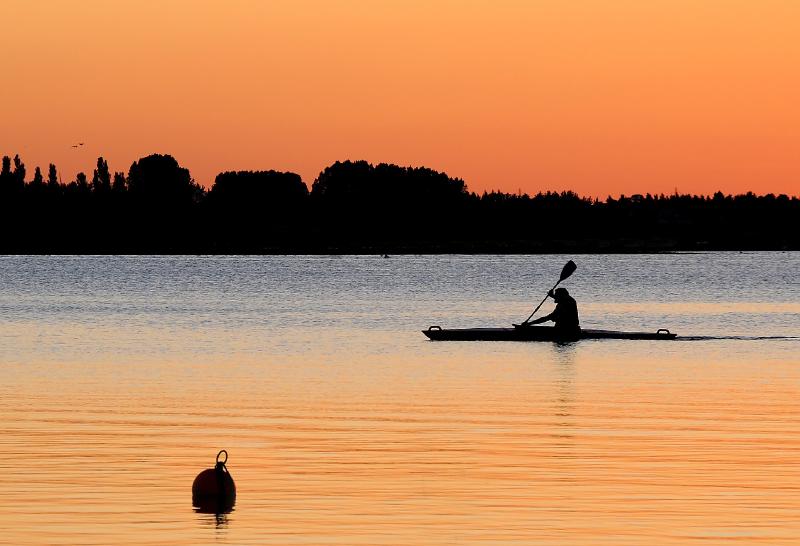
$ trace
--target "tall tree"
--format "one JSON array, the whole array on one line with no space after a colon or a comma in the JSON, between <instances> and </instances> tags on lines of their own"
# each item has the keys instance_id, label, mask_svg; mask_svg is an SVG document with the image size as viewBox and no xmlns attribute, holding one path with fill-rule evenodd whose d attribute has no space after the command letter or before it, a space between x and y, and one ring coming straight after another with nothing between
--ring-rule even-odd
<instances>
[{"instance_id":1,"label":"tall tree","mask_svg":"<svg viewBox=\"0 0 800 546\"><path fill-rule=\"evenodd\" d=\"M34 176L30 184L34 188L41 189L44 185L43 176L40 167L37 166L35 169Z\"/></svg>"},{"instance_id":2,"label":"tall tree","mask_svg":"<svg viewBox=\"0 0 800 546\"><path fill-rule=\"evenodd\" d=\"M19 155L15 155L14 160L14 172L13 170L14 184L16 189L19 190L23 188L26 174L26 169L24 164L19 157Z\"/></svg>"},{"instance_id":3,"label":"tall tree","mask_svg":"<svg viewBox=\"0 0 800 546\"><path fill-rule=\"evenodd\" d=\"M3 156L2 161L2 167L0 170L0 192L6 193L10 192L13 185L13 176L11 170L11 158L8 156Z\"/></svg>"},{"instance_id":4,"label":"tall tree","mask_svg":"<svg viewBox=\"0 0 800 546\"><path fill-rule=\"evenodd\" d=\"M94 170L92 182L92 188L95 193L108 193L111 188L111 178L107 163L102 156L97 159L97 168Z\"/></svg>"},{"instance_id":5,"label":"tall tree","mask_svg":"<svg viewBox=\"0 0 800 546\"><path fill-rule=\"evenodd\" d=\"M14 156L14 188L18 191L22 189L25 185L25 165L19 157L19 154Z\"/></svg>"},{"instance_id":6,"label":"tall tree","mask_svg":"<svg viewBox=\"0 0 800 546\"><path fill-rule=\"evenodd\" d=\"M48 178L47 185L52 189L57 188L59 184L56 166L51 163L48 169Z\"/></svg>"}]
</instances>

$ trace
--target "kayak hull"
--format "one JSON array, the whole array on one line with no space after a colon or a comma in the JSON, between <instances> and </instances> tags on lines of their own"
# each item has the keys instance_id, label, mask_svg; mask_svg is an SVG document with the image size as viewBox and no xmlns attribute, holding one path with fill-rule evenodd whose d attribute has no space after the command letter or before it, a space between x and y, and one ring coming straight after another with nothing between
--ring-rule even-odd
<instances>
[{"instance_id":1,"label":"kayak hull","mask_svg":"<svg viewBox=\"0 0 800 546\"><path fill-rule=\"evenodd\" d=\"M634 332L584 329L577 333L564 332L550 326L533 326L521 328L483 328L443 329L438 326L432 326L421 332L430 339L436 341L550 341L561 342L576 341L584 339L614 339L637 340L673 340L678 336L665 329L661 329L656 332Z\"/></svg>"}]
</instances>

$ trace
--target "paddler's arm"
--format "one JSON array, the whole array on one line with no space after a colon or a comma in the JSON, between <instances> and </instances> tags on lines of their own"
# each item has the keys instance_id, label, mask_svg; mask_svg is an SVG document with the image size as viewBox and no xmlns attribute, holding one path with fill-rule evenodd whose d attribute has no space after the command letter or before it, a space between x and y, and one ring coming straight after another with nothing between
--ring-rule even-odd
<instances>
[{"instance_id":1,"label":"paddler's arm","mask_svg":"<svg viewBox=\"0 0 800 546\"><path fill-rule=\"evenodd\" d=\"M539 318L529 322L526 323L530 325L539 324L545 322L550 321L555 319L556 312L555 311L547 315Z\"/></svg>"}]
</instances>

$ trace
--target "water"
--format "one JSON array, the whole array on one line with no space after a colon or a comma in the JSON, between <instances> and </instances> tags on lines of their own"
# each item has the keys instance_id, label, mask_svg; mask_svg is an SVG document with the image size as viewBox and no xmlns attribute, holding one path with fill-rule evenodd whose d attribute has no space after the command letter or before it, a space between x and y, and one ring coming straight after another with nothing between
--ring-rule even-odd
<instances>
[{"instance_id":1,"label":"water","mask_svg":"<svg viewBox=\"0 0 800 546\"><path fill-rule=\"evenodd\" d=\"M600 256L201 257L0 257L0 511L0 544L380 544L571 545L797 544L800 539L800 264L800 253L714 253L706 254ZM448 327L506 325L524 318L553 283L568 257L576 260L579 271L565 284L578 301L583 327L640 330L668 329L693 339L672 342L603 340L572 343L433 343L419 332L433 323ZM191 481L223 447L231 453L228 467L238 485L235 511L217 516L192 511Z\"/></svg>"}]
</instances>

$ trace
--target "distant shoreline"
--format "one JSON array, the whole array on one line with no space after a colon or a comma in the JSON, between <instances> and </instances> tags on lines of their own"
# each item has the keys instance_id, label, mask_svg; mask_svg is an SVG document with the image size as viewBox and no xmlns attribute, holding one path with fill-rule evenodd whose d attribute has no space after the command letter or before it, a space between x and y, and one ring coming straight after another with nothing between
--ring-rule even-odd
<instances>
[{"instance_id":1,"label":"distant shoreline","mask_svg":"<svg viewBox=\"0 0 800 546\"><path fill-rule=\"evenodd\" d=\"M272 248L232 251L162 249L157 251L142 249L135 250L131 249L85 249L70 251L62 250L40 251L28 251L22 250L1 252L2 256L28 255L35 256L202 256L374 256L378 258L391 258L399 256L409 256L464 255L468 256L495 255L618 255L655 254L664 255L677 254L766 252L771 253L800 252L800 248L724 248L704 247L682 248L609 247L601 250L578 246L545 249L527 248L508 249L491 247L470 250L463 247L443 248L434 249L411 247L380 250L371 247L300 248L294 249Z\"/></svg>"},{"instance_id":2,"label":"distant shoreline","mask_svg":"<svg viewBox=\"0 0 800 546\"><path fill-rule=\"evenodd\" d=\"M463 180L426 168L352 161L336 162L323 170L309 188L296 173L272 171L241 171L221 173L210 190L202 189L172 156L155 154L135 161L127 172L112 173L101 156L91 177L79 172L72 182L63 184L53 164L45 176L37 166L32 177L19 157L3 157L0 173L0 253L7 254L357 254L624 254L711 251L800 250L800 198L774 194L712 195L635 195L599 200L581 197L572 192L528 194L471 193Z\"/></svg>"}]
</instances>

